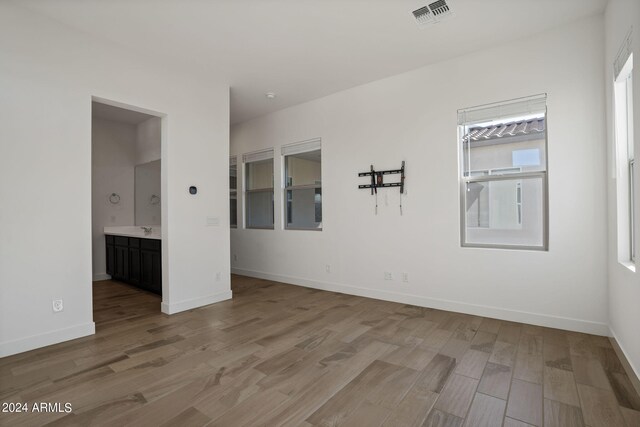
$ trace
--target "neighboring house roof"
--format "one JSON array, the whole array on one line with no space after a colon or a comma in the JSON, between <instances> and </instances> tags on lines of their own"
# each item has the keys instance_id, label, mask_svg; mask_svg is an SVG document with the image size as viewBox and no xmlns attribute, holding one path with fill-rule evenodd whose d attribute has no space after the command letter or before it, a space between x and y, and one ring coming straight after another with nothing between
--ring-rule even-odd
<instances>
[{"instance_id":1,"label":"neighboring house roof","mask_svg":"<svg viewBox=\"0 0 640 427\"><path fill-rule=\"evenodd\" d=\"M545 130L545 118L536 118L528 120L512 122L484 127L470 127L468 132L463 138L463 142L469 141L478 145L486 145L481 143L487 141L487 145L491 145L499 143L516 142L522 140L527 140L543 138Z\"/></svg>"}]
</instances>

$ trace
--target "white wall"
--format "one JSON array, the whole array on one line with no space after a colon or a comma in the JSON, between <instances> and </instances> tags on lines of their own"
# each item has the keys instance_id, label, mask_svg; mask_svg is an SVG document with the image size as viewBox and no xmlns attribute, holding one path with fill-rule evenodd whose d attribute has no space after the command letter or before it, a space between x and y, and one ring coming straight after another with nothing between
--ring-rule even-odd
<instances>
[{"instance_id":1,"label":"white wall","mask_svg":"<svg viewBox=\"0 0 640 427\"><path fill-rule=\"evenodd\" d=\"M603 63L603 16L596 16L529 38L354 88L232 127L230 152L237 154L275 146L309 139L322 137L323 231L283 231L283 191L276 189L276 230L231 230L234 272L331 290L606 335L607 331L607 294L605 174ZM548 93L550 251L546 252L460 248L458 165L456 109L544 92ZM398 168L402 159L407 161L407 196L403 197L404 217L399 214L397 189L380 190L379 214L374 216L374 199L367 190L358 190L358 172L368 170L371 163L378 169ZM282 185L282 161L275 160L276 188ZM393 272L393 281L383 281L384 271ZM401 272L408 272L409 283L401 282Z\"/></svg>"},{"instance_id":2,"label":"white wall","mask_svg":"<svg viewBox=\"0 0 640 427\"><path fill-rule=\"evenodd\" d=\"M640 377L640 342L638 328L640 324L640 270L637 265L635 273L618 262L616 183L615 176L615 146L613 116L613 63L618 51L630 28L634 27L632 46L634 51L633 88L635 153L640 153L640 2L633 0L610 0L605 11L605 56L604 63L605 75L603 79L606 86L607 148L609 172L607 178L608 195L609 265L609 319L612 333L625 353L637 376ZM636 177L636 200L640 200L640 183ZM636 224L640 224L640 212L636 211ZM640 236L636 236L636 248L640 242Z\"/></svg>"},{"instance_id":3,"label":"white wall","mask_svg":"<svg viewBox=\"0 0 640 427\"><path fill-rule=\"evenodd\" d=\"M110 278L106 273L106 259L104 233L104 226L134 225L134 171L136 155L136 126L129 124L102 119L93 117L92 122L91 154L92 160L91 180L92 186L92 240L93 280L104 280ZM120 201L116 204L110 203L110 196L113 192L120 196Z\"/></svg>"},{"instance_id":4,"label":"white wall","mask_svg":"<svg viewBox=\"0 0 640 427\"><path fill-rule=\"evenodd\" d=\"M122 47L102 42L8 2L0 2L0 170L0 344L1 356L93 333L91 281L91 100L94 96L167 114L162 122L163 250L163 311L172 313L230 297L228 211L229 97L228 84L209 76L198 75L147 59L143 53L129 52ZM64 298L65 311L54 314L51 307L52 298ZM220 227L206 227L206 216L220 217ZM197 197L188 194L190 184L200 187ZM222 281L215 282L216 272L221 272Z\"/></svg>"}]
</instances>

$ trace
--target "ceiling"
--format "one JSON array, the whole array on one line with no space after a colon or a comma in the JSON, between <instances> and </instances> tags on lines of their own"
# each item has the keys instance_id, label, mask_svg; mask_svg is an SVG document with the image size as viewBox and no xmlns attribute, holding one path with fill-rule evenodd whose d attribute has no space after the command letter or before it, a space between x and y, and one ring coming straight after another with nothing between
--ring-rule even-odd
<instances>
[{"instance_id":1,"label":"ceiling","mask_svg":"<svg viewBox=\"0 0 640 427\"><path fill-rule=\"evenodd\" d=\"M410 12L433 1L401 0L53 0L20 0L17 4L49 16L55 20L145 54L201 70L229 83L231 90L231 122L238 123L280 109L321 97L352 87L533 34L603 11L607 0L448 0L455 16L433 26L418 28ZM272 90L278 96L269 101L264 94Z\"/></svg>"},{"instance_id":2,"label":"ceiling","mask_svg":"<svg viewBox=\"0 0 640 427\"><path fill-rule=\"evenodd\" d=\"M93 101L92 104L92 117L95 117L119 122L134 125L136 125L149 119L155 117L150 115L138 112L101 103Z\"/></svg>"}]
</instances>

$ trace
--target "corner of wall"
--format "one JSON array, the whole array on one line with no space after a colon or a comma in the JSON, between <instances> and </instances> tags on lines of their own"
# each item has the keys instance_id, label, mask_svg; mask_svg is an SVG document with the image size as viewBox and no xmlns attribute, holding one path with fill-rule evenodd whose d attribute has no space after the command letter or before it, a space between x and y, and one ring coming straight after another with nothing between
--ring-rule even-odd
<instances>
[{"instance_id":1,"label":"corner of wall","mask_svg":"<svg viewBox=\"0 0 640 427\"><path fill-rule=\"evenodd\" d=\"M633 364L627 353L620 343L614 330L610 327L610 341L627 374L636 392L640 395L640 371Z\"/></svg>"},{"instance_id":2,"label":"corner of wall","mask_svg":"<svg viewBox=\"0 0 640 427\"><path fill-rule=\"evenodd\" d=\"M232 291L229 290L206 296L180 301L175 303L171 303L163 301L161 304L161 311L166 314L170 315L189 310L228 300L232 299Z\"/></svg>"}]
</instances>

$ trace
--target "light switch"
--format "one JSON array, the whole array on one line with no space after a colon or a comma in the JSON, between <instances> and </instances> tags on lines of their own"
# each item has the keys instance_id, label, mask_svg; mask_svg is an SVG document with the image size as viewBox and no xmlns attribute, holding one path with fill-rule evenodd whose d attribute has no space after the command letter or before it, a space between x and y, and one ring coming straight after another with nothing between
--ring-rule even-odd
<instances>
[{"instance_id":1,"label":"light switch","mask_svg":"<svg viewBox=\"0 0 640 427\"><path fill-rule=\"evenodd\" d=\"M219 218L217 217L212 217L208 216L206 219L206 225L209 226L219 226L220 222Z\"/></svg>"}]
</instances>

